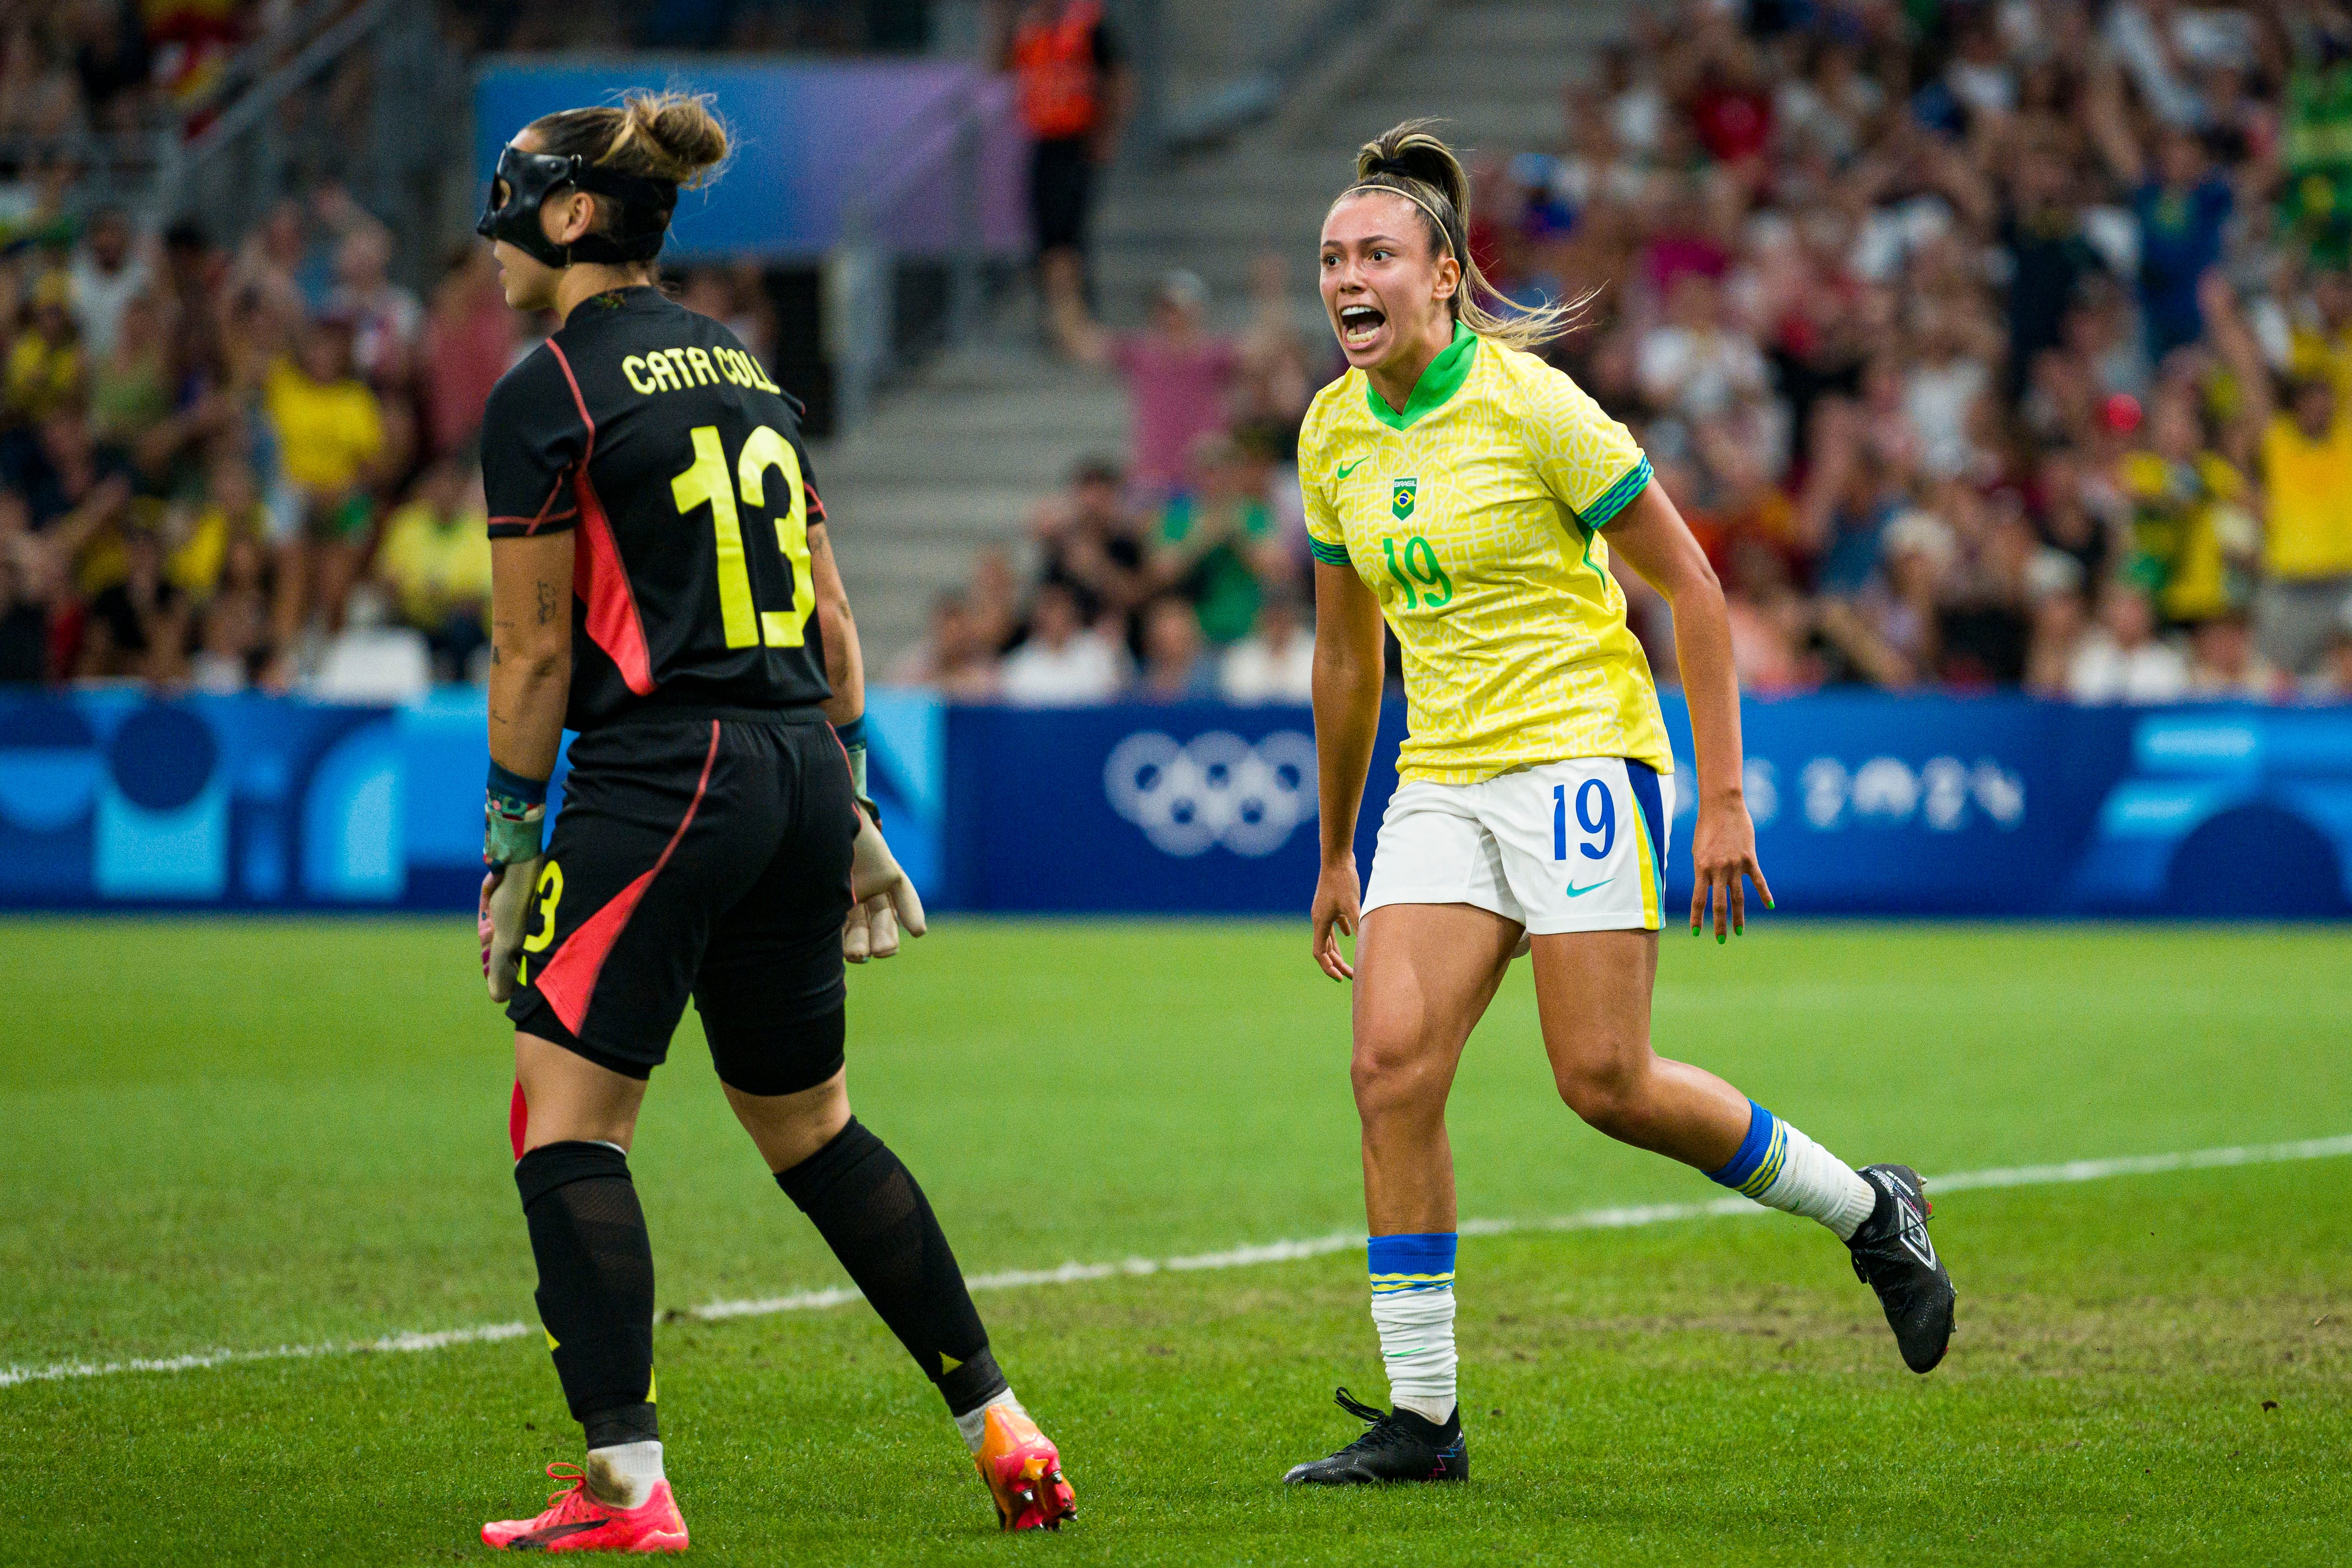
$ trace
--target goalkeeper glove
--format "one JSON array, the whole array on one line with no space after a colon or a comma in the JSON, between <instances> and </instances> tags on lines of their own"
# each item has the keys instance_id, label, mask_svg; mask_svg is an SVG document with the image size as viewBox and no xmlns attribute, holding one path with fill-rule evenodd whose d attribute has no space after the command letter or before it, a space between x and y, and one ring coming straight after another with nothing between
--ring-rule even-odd
<instances>
[{"instance_id":1,"label":"goalkeeper glove","mask_svg":"<svg viewBox=\"0 0 2352 1568\"><path fill-rule=\"evenodd\" d=\"M898 952L898 927L913 937L924 934L927 926L919 893L895 858L874 818L861 806L857 808L858 831L853 847L852 884L853 908L844 930L844 957L851 962L865 962L867 957L887 957Z\"/></svg>"},{"instance_id":2,"label":"goalkeeper glove","mask_svg":"<svg viewBox=\"0 0 2352 1568\"><path fill-rule=\"evenodd\" d=\"M487 868L478 906L478 927L485 977L491 1000L500 1004L509 1001L519 988L517 978L529 906L544 858L542 851L546 781L526 779L491 763L486 794L484 859Z\"/></svg>"},{"instance_id":3,"label":"goalkeeper glove","mask_svg":"<svg viewBox=\"0 0 2352 1568\"><path fill-rule=\"evenodd\" d=\"M895 955L899 948L899 919L890 893L885 891L854 903L843 931L843 952L845 962L856 963ZM862 814L858 844L865 847L868 832L884 857L890 854L879 833L879 811L870 794L868 784L868 758L863 717L835 727L851 772L854 796ZM916 911L908 928L914 934L922 934L919 899L892 858L887 862L899 878Z\"/></svg>"}]
</instances>

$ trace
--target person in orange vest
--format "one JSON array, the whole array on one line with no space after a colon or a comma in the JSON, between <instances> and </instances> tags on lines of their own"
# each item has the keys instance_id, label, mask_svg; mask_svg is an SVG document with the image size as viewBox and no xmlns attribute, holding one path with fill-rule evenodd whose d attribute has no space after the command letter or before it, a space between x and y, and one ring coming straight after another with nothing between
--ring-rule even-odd
<instances>
[{"instance_id":1,"label":"person in orange vest","mask_svg":"<svg viewBox=\"0 0 2352 1568\"><path fill-rule=\"evenodd\" d=\"M1110 160L1129 97L1126 68L1099 0L1028 0L1003 35L1000 66L1014 74L1022 116L1032 141L1029 198L1034 239L1040 260L1066 251L1084 265L1087 253L1087 229L1097 168Z\"/></svg>"}]
</instances>

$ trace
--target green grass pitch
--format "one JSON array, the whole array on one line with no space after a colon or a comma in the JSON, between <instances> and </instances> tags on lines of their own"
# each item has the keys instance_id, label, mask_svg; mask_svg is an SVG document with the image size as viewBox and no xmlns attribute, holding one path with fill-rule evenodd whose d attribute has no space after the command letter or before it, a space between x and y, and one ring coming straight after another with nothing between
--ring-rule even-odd
<instances>
[{"instance_id":1,"label":"green grass pitch","mask_svg":"<svg viewBox=\"0 0 2352 1568\"><path fill-rule=\"evenodd\" d=\"M992 1291L979 1299L1003 1363L1064 1449L1082 1517L1059 1537L1003 1540L937 1398L863 1305L719 1321L666 1316L656 1347L668 1465L704 1562L1348 1564L1410 1560L1627 1564L2342 1563L2352 1560L2352 1158L1949 1194L1935 1233L1961 1285L1960 1331L1942 1370L1912 1377L1832 1237L1784 1215L1465 1238L1458 1273L1471 1485L1304 1496L1276 1484L1283 1468L1352 1436L1331 1386L1384 1394L1358 1249L1298 1261ZM450 921L5 921L0 940L0 1368L310 1344L530 1319L532 1274L504 1142L510 1037L480 994L469 926ZM947 921L904 958L852 975L851 1089L860 1111L914 1166L971 1272L1172 1256L1361 1228L1344 991L1314 973L1302 925ZM1897 1158L1932 1173L2352 1133L2352 931L1773 924L1724 948L1667 934L1655 1015L1658 1048L1716 1068L1855 1163ZM530 1511L577 1441L537 1333L420 1353L341 1354L0 1385L8 1563L435 1563L477 1557L480 1520ZM728 1117L690 1015L650 1100L634 1157L667 1310L841 1283L841 1274ZM1553 1096L1521 964L1472 1043L1451 1112L1465 1218L1534 1220L1606 1205L1709 1200L1702 1177L1582 1129Z\"/></svg>"}]
</instances>

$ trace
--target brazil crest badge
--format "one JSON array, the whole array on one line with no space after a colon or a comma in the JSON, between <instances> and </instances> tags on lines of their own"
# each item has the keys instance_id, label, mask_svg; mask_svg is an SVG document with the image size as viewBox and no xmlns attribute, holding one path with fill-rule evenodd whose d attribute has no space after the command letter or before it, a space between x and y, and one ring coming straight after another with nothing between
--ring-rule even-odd
<instances>
[{"instance_id":1,"label":"brazil crest badge","mask_svg":"<svg viewBox=\"0 0 2352 1568\"><path fill-rule=\"evenodd\" d=\"M1416 477L1403 477L1394 481L1391 504L1392 514L1397 521L1409 520L1415 510Z\"/></svg>"}]
</instances>

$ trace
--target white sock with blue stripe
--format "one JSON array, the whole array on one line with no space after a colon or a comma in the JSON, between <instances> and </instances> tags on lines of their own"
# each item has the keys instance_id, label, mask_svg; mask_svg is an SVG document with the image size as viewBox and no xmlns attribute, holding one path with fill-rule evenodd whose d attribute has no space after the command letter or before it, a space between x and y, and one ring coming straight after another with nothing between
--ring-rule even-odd
<instances>
[{"instance_id":1,"label":"white sock with blue stripe","mask_svg":"<svg viewBox=\"0 0 2352 1568\"><path fill-rule=\"evenodd\" d=\"M1710 1179L1771 1208L1813 1217L1847 1241L1874 1210L1877 1194L1866 1180L1795 1127L1750 1100L1751 1121L1744 1142L1729 1163L1708 1174Z\"/></svg>"},{"instance_id":2,"label":"white sock with blue stripe","mask_svg":"<svg viewBox=\"0 0 2352 1568\"><path fill-rule=\"evenodd\" d=\"M1458 1358L1454 1333L1455 1307L1453 1285L1458 1235L1450 1232L1372 1237L1368 1250L1372 1311L1390 1381L1391 1404L1441 1426L1454 1413Z\"/></svg>"}]
</instances>

